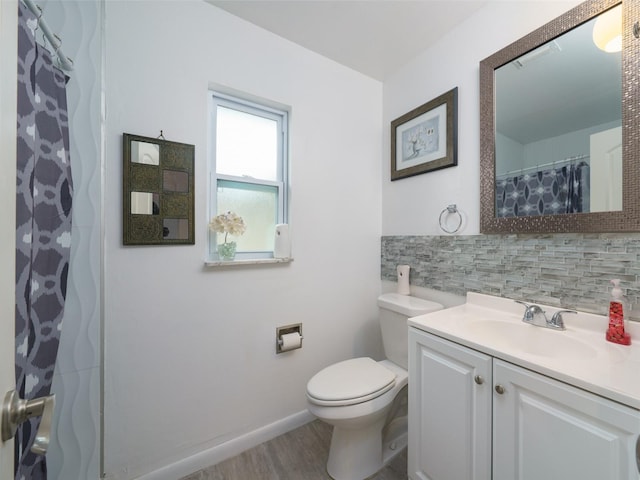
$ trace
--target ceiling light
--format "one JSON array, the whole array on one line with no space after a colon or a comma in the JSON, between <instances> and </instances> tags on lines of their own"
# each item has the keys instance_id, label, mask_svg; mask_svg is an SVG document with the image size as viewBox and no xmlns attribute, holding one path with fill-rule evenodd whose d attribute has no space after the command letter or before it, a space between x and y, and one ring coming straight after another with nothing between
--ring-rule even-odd
<instances>
[{"instance_id":1,"label":"ceiling light","mask_svg":"<svg viewBox=\"0 0 640 480\"><path fill-rule=\"evenodd\" d=\"M622 5L618 5L602 14L598 17L594 25L593 32L593 40L598 48L606 52L612 53L621 51L622 47Z\"/></svg>"}]
</instances>

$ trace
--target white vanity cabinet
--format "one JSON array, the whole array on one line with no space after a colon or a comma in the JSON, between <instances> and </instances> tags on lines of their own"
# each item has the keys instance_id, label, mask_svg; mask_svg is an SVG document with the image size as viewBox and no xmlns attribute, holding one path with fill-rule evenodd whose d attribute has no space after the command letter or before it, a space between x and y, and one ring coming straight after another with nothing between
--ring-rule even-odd
<instances>
[{"instance_id":1,"label":"white vanity cabinet","mask_svg":"<svg viewBox=\"0 0 640 480\"><path fill-rule=\"evenodd\" d=\"M637 480L640 476L636 462L636 444L640 430L640 411L500 360L494 358L493 365L494 394L493 399L493 480L573 479L588 480L619 479L624 480Z\"/></svg>"},{"instance_id":2,"label":"white vanity cabinet","mask_svg":"<svg viewBox=\"0 0 640 480\"><path fill-rule=\"evenodd\" d=\"M491 475L492 357L415 329L409 328L409 423L408 476L413 480L490 480Z\"/></svg>"},{"instance_id":3,"label":"white vanity cabinet","mask_svg":"<svg viewBox=\"0 0 640 480\"><path fill-rule=\"evenodd\" d=\"M640 412L635 409L425 332L415 328L409 328L409 430L408 475L413 480L610 480L638 480L640 476L636 459L636 446L640 432Z\"/></svg>"}]
</instances>

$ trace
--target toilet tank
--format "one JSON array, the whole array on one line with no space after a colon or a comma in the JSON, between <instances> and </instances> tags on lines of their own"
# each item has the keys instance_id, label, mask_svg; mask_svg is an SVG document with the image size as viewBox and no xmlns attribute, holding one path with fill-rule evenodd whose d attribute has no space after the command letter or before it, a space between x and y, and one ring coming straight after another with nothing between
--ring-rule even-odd
<instances>
[{"instance_id":1,"label":"toilet tank","mask_svg":"<svg viewBox=\"0 0 640 480\"><path fill-rule=\"evenodd\" d=\"M411 296L394 293L385 293L378 297L379 315L383 344L386 358L404 369L408 369L408 334L407 319L416 316L443 309L443 305L438 303Z\"/></svg>"}]
</instances>

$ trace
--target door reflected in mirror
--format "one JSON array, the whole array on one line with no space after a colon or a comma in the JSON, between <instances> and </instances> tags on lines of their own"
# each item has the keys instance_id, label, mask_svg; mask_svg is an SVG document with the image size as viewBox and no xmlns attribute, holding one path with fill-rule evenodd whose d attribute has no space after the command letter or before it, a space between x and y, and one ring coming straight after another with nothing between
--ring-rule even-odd
<instances>
[{"instance_id":1,"label":"door reflected in mirror","mask_svg":"<svg viewBox=\"0 0 640 480\"><path fill-rule=\"evenodd\" d=\"M189 234L189 224L188 219L181 219L165 218L163 221L163 238L169 240L183 240L188 238Z\"/></svg>"},{"instance_id":2,"label":"door reflected in mirror","mask_svg":"<svg viewBox=\"0 0 640 480\"><path fill-rule=\"evenodd\" d=\"M594 27L599 17L594 18L495 69L495 217L512 217L618 211L622 210L622 55L620 51L604 52L594 42ZM622 11L620 5L602 14ZM621 30L622 19L619 13L616 21Z\"/></svg>"},{"instance_id":3,"label":"door reflected in mirror","mask_svg":"<svg viewBox=\"0 0 640 480\"><path fill-rule=\"evenodd\" d=\"M131 141L131 162L136 163L159 166L160 161L159 144L137 141Z\"/></svg>"}]
</instances>

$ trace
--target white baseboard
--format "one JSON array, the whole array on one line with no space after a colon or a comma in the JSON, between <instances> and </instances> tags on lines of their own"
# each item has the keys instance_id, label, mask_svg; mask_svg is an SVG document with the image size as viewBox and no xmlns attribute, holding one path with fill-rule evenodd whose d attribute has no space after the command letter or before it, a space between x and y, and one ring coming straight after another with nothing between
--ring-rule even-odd
<instances>
[{"instance_id":1,"label":"white baseboard","mask_svg":"<svg viewBox=\"0 0 640 480\"><path fill-rule=\"evenodd\" d=\"M202 469L215 464L239 454L262 443L310 422L315 418L307 409L272 423L216 446L183 459L162 468L138 477L137 480L176 480Z\"/></svg>"}]
</instances>

